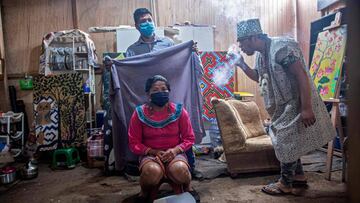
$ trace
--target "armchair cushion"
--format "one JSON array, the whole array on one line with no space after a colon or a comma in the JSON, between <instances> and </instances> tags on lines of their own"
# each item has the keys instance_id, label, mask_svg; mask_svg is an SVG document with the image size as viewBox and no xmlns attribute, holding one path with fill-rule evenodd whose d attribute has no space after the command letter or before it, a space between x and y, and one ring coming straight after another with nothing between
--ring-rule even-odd
<instances>
[{"instance_id":1,"label":"armchair cushion","mask_svg":"<svg viewBox=\"0 0 360 203\"><path fill-rule=\"evenodd\" d=\"M241 122L243 123L245 127L244 128L246 132L247 137L246 138L258 137L259 136L266 135L266 133L263 124L261 120L260 113L259 109L257 105L254 101L247 101L231 100L226 101L236 110L240 117Z\"/></svg>"},{"instance_id":2,"label":"armchair cushion","mask_svg":"<svg viewBox=\"0 0 360 203\"><path fill-rule=\"evenodd\" d=\"M216 116L221 133L222 140L226 140L226 142L223 142L223 146L230 152L233 151L237 151L245 147L245 143L247 135L247 131L244 127L244 125L241 120L237 111L230 103L222 99L212 98L212 103L216 112Z\"/></svg>"}]
</instances>

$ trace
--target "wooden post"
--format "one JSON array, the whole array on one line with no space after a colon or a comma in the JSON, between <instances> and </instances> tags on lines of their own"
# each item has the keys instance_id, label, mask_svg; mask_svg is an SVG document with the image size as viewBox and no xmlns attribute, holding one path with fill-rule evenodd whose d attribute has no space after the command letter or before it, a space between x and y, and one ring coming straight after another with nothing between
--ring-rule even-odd
<instances>
[{"instance_id":1,"label":"wooden post","mask_svg":"<svg viewBox=\"0 0 360 203\"><path fill-rule=\"evenodd\" d=\"M8 82L7 72L6 67L7 69L5 58L5 47L3 34L2 15L2 5L0 2L0 64L2 69L4 90L3 90L5 94L3 96L3 101L4 101L2 109L3 110L5 111L10 110L9 101Z\"/></svg>"},{"instance_id":2,"label":"wooden post","mask_svg":"<svg viewBox=\"0 0 360 203\"><path fill-rule=\"evenodd\" d=\"M326 168L326 172L325 177L327 180L331 180L331 173L333 158L334 144L333 140L328 143L327 155ZM333 106L331 112L331 120L332 124L336 129L336 123L337 119L336 118L338 115L338 103L336 102L337 103L333 103Z\"/></svg>"},{"instance_id":3,"label":"wooden post","mask_svg":"<svg viewBox=\"0 0 360 203\"><path fill-rule=\"evenodd\" d=\"M339 135L340 141L340 149L341 147L343 165L342 170L342 179L343 183L345 181L346 165L345 160L346 162L343 146L344 139L344 135L340 117L339 112L339 108L340 98L339 100L340 92L341 84L340 84L342 79L341 74L342 76L342 68L340 68L338 80L335 91L335 98L322 100L325 102L329 102L333 104L331 112L331 120L332 124L337 131ZM331 179L331 172L333 160L334 146L333 147L334 141L335 140L333 140L328 143L327 157L326 166L326 171L325 178L330 181ZM340 26L341 26L341 14L342 13L338 12L335 19L331 24L330 26L324 28L323 30L328 30L336 28Z\"/></svg>"},{"instance_id":4,"label":"wooden post","mask_svg":"<svg viewBox=\"0 0 360 203\"><path fill-rule=\"evenodd\" d=\"M75 29L79 29L78 23L77 12L77 4L76 0L71 0L72 14L73 28Z\"/></svg>"},{"instance_id":5,"label":"wooden post","mask_svg":"<svg viewBox=\"0 0 360 203\"><path fill-rule=\"evenodd\" d=\"M336 86L335 97L335 99L327 99L322 101L327 102L329 102L333 104L331 112L331 120L332 124L337 131L339 135L340 141L340 149L341 147L343 165L342 170L342 181L345 182L346 163L344 162L346 161L344 151L343 149L344 135L339 112L339 105L340 101L339 97L340 93L340 85L342 70L340 70L339 75L338 82ZM326 171L325 178L330 181L331 179L331 172L333 160L334 145L333 147L334 142L333 140L328 143L327 157L326 166Z\"/></svg>"}]
</instances>

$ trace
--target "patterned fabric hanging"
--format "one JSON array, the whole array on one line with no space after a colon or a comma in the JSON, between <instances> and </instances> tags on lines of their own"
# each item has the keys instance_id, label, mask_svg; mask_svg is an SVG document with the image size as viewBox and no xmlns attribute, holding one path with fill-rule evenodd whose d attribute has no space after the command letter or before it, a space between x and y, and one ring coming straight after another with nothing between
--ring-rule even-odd
<instances>
[{"instance_id":1,"label":"patterned fabric hanging","mask_svg":"<svg viewBox=\"0 0 360 203\"><path fill-rule=\"evenodd\" d=\"M103 83L102 92L101 105L102 107L106 112L105 120L104 125L104 150L105 162L104 167L105 173L110 174L114 171L115 171L115 162L113 146L112 125L112 116L110 98L111 73L109 69L104 69L102 77L102 85ZM125 58L125 54L123 53L103 53L103 59L107 56L114 59L120 60Z\"/></svg>"},{"instance_id":2,"label":"patterned fabric hanging","mask_svg":"<svg viewBox=\"0 0 360 203\"><path fill-rule=\"evenodd\" d=\"M86 122L85 115L85 106L83 90L82 89L83 79L81 73L73 73L69 74L64 74L48 76L39 76L34 79L34 113L37 141L40 145L40 150L48 150L57 148L57 144L64 146L72 145L80 143L85 143L86 138L85 133Z\"/></svg>"},{"instance_id":3,"label":"patterned fabric hanging","mask_svg":"<svg viewBox=\"0 0 360 203\"><path fill-rule=\"evenodd\" d=\"M233 97L234 85L234 72L232 68L228 64L226 57L226 52L201 52L200 56L204 70L204 74L201 80L200 85L201 91L204 98L203 113L203 118L204 120L212 123L216 122L216 117L210 100L212 97L221 98Z\"/></svg>"},{"instance_id":4,"label":"patterned fabric hanging","mask_svg":"<svg viewBox=\"0 0 360 203\"><path fill-rule=\"evenodd\" d=\"M49 96L46 97L41 95L40 99L34 100L34 111L33 109L35 120L35 131L37 138L37 143L39 151L53 150L57 148L58 140L58 110L56 102L53 97Z\"/></svg>"}]
</instances>

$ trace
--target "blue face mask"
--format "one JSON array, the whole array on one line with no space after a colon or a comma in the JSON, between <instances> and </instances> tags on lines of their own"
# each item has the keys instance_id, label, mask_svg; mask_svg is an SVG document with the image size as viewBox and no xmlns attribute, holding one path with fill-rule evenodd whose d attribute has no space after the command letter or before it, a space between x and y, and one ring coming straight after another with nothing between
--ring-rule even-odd
<instances>
[{"instance_id":1,"label":"blue face mask","mask_svg":"<svg viewBox=\"0 0 360 203\"><path fill-rule=\"evenodd\" d=\"M139 30L142 36L143 35L145 37L150 37L154 34L155 28L155 26L153 22L144 22L139 25Z\"/></svg>"},{"instance_id":2,"label":"blue face mask","mask_svg":"<svg viewBox=\"0 0 360 203\"><path fill-rule=\"evenodd\" d=\"M156 105L160 107L163 107L167 102L168 104L169 98L169 92L155 92L157 93L153 93L149 96L151 97L151 102Z\"/></svg>"}]
</instances>

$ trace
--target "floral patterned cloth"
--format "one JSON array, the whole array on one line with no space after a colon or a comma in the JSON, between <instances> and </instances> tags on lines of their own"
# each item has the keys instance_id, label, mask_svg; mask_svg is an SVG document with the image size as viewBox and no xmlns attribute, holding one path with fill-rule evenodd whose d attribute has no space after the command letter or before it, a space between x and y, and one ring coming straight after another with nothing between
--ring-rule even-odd
<instances>
[{"instance_id":1,"label":"floral patterned cloth","mask_svg":"<svg viewBox=\"0 0 360 203\"><path fill-rule=\"evenodd\" d=\"M311 78L306 67L301 51L296 41L288 38L271 38L266 42L267 46L266 56L264 56L258 53L255 67L259 75L259 81L261 92L264 98L266 108L272 119L269 133L272 140L277 158L283 163L293 162L309 152L321 147L334 138L336 134L325 106L317 92L311 79L312 107L315 114L316 120L315 124L311 127L305 128L301 120L301 114L300 94L297 83L296 78L289 72L288 67L293 63L300 60L310 79Z\"/></svg>"}]
</instances>

